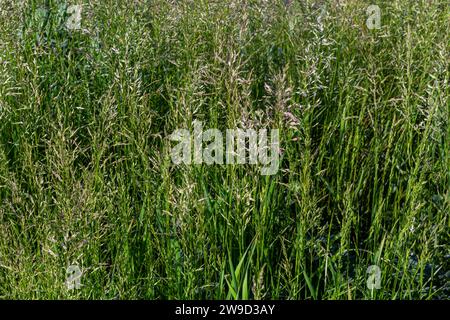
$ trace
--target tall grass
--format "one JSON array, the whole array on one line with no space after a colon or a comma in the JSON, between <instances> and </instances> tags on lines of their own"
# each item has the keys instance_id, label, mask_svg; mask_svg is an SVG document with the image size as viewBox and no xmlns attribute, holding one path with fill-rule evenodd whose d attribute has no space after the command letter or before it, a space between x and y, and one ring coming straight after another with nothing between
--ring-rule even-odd
<instances>
[{"instance_id":1,"label":"tall grass","mask_svg":"<svg viewBox=\"0 0 450 320\"><path fill-rule=\"evenodd\" d=\"M0 298L51 299L73 298L104 299L443 299L449 298L449 58L450 9L447 1L336 1L205 1L124 1L0 0ZM281 135L282 160L277 175L263 176L253 165L173 165L169 152L173 144L167 137L177 128L191 128L195 119L203 122L205 128L279 128ZM82 30L68 30L65 26L67 4L83 4ZM67 266L78 265L83 272L80 290L66 290ZM368 30L366 8L373 3L381 6L381 29ZM368 288L368 266L377 265L381 271L380 289Z\"/></svg>"}]
</instances>

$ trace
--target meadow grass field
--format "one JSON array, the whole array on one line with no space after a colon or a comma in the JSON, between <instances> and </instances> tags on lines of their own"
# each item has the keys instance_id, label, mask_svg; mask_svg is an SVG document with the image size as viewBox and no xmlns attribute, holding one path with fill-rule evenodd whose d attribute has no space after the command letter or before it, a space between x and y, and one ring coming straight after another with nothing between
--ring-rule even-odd
<instances>
[{"instance_id":1,"label":"meadow grass field","mask_svg":"<svg viewBox=\"0 0 450 320\"><path fill-rule=\"evenodd\" d=\"M189 0L114 1L0 0L0 299L448 299L450 295L449 198L450 174L449 136L450 2L437 0L344 1ZM279 167L275 174L263 175L259 164L175 164L170 157L175 143L168 138L177 129L191 130L195 121L201 121L205 129L279 129ZM380 24L372 29L367 11L371 4L380 8ZM82 5L77 26L67 27L75 18L70 5Z\"/></svg>"}]
</instances>

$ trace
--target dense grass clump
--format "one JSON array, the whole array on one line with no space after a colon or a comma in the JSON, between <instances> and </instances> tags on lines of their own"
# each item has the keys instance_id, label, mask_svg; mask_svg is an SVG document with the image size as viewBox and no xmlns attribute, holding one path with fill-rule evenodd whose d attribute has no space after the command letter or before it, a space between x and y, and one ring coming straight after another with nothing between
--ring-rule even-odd
<instances>
[{"instance_id":1,"label":"dense grass clump","mask_svg":"<svg viewBox=\"0 0 450 320\"><path fill-rule=\"evenodd\" d=\"M124 1L0 0L0 298L64 299L69 298L104 299L443 299L449 298L449 193L450 179L449 128L450 14L448 1L433 0L345 1L303 1L236 0ZM171 160L169 134L180 128L191 129L196 119L206 128L280 129L281 162L277 174L264 176L256 165L175 165ZM83 3L81 30L67 28L68 6ZM81 267L81 289L68 290L65 282L69 265ZM381 29L366 27L368 5L377 4L381 10ZM381 276L379 289L368 286L368 266L377 265Z\"/></svg>"}]
</instances>

